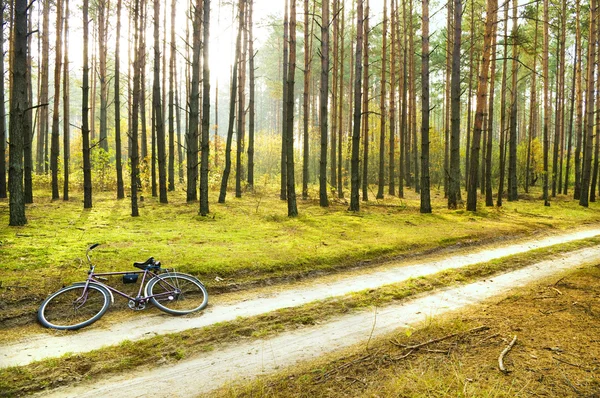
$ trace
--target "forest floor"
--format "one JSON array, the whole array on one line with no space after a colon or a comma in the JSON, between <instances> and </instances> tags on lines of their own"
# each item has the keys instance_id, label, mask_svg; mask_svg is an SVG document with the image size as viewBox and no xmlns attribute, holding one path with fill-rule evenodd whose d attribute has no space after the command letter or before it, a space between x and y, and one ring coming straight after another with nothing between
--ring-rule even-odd
<instances>
[{"instance_id":1,"label":"forest floor","mask_svg":"<svg viewBox=\"0 0 600 398\"><path fill-rule=\"evenodd\" d=\"M74 351L89 351L81 344L86 342L93 346L114 343L108 336L134 338L116 346L99 349L90 353L68 354L62 357L0 370L0 394L13 395L82 382L75 390L56 390L51 393L67 396L79 396L88 390L101 395L127 394L139 388L139 370L132 375L125 371L141 366L164 364L155 370L160 373L143 372L146 382L157 377L163 380L170 394L174 391L172 385L190 385L191 379L199 380L204 387L178 391L181 396L213 389L241 376L251 377L297 361L309 359L389 332L403 325L412 329L421 321L504 292L509 288L521 285L589 261L600 262L600 240L592 237L600 231L589 229L545 239L478 250L470 254L457 254L414 264L389 264L362 274L323 278L297 287L293 290L280 289L248 292L245 299L234 295L211 306L211 310L197 317L173 318L157 315L126 321L120 325L101 324L76 333L48 333L20 342L7 343L2 349L14 361L3 366L29 363L35 350L27 352L27 347L39 347L42 356L62 353L53 351L55 346ZM95 386L88 383L107 375L125 372L125 376L117 376ZM179 323L177 330L192 328L184 332L149 337L155 333L168 332ZM185 381L178 375L188 375L190 379ZM202 327L212 322L221 322L208 327ZM249 318L235 318L239 315L253 316ZM137 340L136 329L142 333ZM201 372L207 372L204 379Z\"/></svg>"},{"instance_id":2,"label":"forest floor","mask_svg":"<svg viewBox=\"0 0 600 398\"><path fill-rule=\"evenodd\" d=\"M87 268L84 253L89 244L98 242L103 244L93 252L93 260L100 272L131 270L131 263L155 256L164 266L195 275L203 281L213 297L217 294L311 278L355 268L369 268L385 262L417 258L433 253L445 253L489 243L537 237L546 233L557 233L600 223L600 205L593 203L585 209L566 196L554 198L550 207L541 206L537 193L521 196L519 202L506 202L502 208L487 208L482 205L476 214L461 209L448 211L442 191L432 193L433 214L419 214L419 197L410 189L405 190L405 199L393 197L361 203L361 212L347 212L348 204L343 200L332 200L329 208L321 208L315 200L298 201L300 217L291 219L287 217L286 205L271 186L257 186L254 193L245 193L243 198L231 198L224 204L212 203L210 217L198 217L197 203L186 203L183 192L170 193L168 205L160 204L155 198L147 197L141 202L140 217L131 218L129 200L115 200L110 192L95 192L94 208L86 210L82 209L80 192L73 192L69 202L50 200L46 191L35 191L35 204L27 206L28 225L21 227L0 227L0 331L34 323L36 309L47 295L65 285L84 279ZM8 200L0 200L0 225L8 225ZM118 300L115 308L126 309L126 303Z\"/></svg>"},{"instance_id":3,"label":"forest floor","mask_svg":"<svg viewBox=\"0 0 600 398\"><path fill-rule=\"evenodd\" d=\"M97 381L49 391L42 395L61 397L109 396L114 397L148 396L195 396L210 393L215 396L432 396L533 396L539 394L554 396L593 396L600 393L599 310L597 306L600 295L600 245L571 252L487 279L417 297L387 306L375 307L341 316L327 322L281 333L269 338L217 345L214 349L173 365L135 371ZM506 374L498 370L498 356L514 335L518 337L518 343L506 357ZM261 377L247 386L242 380L252 380Z\"/></svg>"}]
</instances>

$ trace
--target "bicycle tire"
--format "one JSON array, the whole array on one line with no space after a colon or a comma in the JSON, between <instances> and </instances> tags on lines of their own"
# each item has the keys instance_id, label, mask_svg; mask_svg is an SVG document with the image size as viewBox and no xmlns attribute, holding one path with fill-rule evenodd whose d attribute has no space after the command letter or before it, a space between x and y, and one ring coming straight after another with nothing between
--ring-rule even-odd
<instances>
[{"instance_id":1,"label":"bicycle tire","mask_svg":"<svg viewBox=\"0 0 600 398\"><path fill-rule=\"evenodd\" d=\"M48 297L41 305L38 311L38 320L44 327L60 330L75 330L88 326L96 321L105 314L111 302L111 296L109 291L105 288L96 284L89 284L86 298L81 305L77 305L77 300L84 295L85 283L71 285L59 290Z\"/></svg>"},{"instance_id":2,"label":"bicycle tire","mask_svg":"<svg viewBox=\"0 0 600 398\"><path fill-rule=\"evenodd\" d=\"M208 305L208 293L204 285L196 278L190 275L179 273L169 272L155 277L148 281L145 291L146 295L156 307L165 312L174 315L183 315L202 310ZM181 290L179 294L169 294L173 286ZM157 295L157 297L150 297Z\"/></svg>"}]
</instances>

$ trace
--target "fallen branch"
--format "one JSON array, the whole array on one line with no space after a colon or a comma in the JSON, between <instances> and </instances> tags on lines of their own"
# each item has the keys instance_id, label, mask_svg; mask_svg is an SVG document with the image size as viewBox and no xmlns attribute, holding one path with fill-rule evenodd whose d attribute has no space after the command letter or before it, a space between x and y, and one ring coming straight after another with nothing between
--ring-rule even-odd
<instances>
[{"instance_id":1,"label":"fallen branch","mask_svg":"<svg viewBox=\"0 0 600 398\"><path fill-rule=\"evenodd\" d=\"M586 371L590 371L590 369L583 366L572 363L562 359L558 357L553 356L553 360L554 359L559 362L575 367L579 368Z\"/></svg>"},{"instance_id":2,"label":"fallen branch","mask_svg":"<svg viewBox=\"0 0 600 398\"><path fill-rule=\"evenodd\" d=\"M555 291L560 295L564 294L561 292L561 291L554 287L551 287L549 288Z\"/></svg>"},{"instance_id":3,"label":"fallen branch","mask_svg":"<svg viewBox=\"0 0 600 398\"><path fill-rule=\"evenodd\" d=\"M411 346L407 346L400 343L396 340L391 341L391 343L397 346L405 348L407 350L417 350L425 346L442 341L449 339L456 336L461 335L473 333L490 329L486 326L480 326L469 330L465 332L457 333L450 334L436 339L432 339L423 343Z\"/></svg>"},{"instance_id":4,"label":"fallen branch","mask_svg":"<svg viewBox=\"0 0 600 398\"><path fill-rule=\"evenodd\" d=\"M477 345L479 345L495 337L499 336L499 333L495 333L495 334L490 335L484 338L477 343Z\"/></svg>"},{"instance_id":5,"label":"fallen branch","mask_svg":"<svg viewBox=\"0 0 600 398\"><path fill-rule=\"evenodd\" d=\"M327 380L330 376L348 368L355 364L369 359L374 356L378 354L378 351L374 353L366 355L357 359L343 364L331 370L316 378L315 385L321 383Z\"/></svg>"},{"instance_id":6,"label":"fallen branch","mask_svg":"<svg viewBox=\"0 0 600 398\"><path fill-rule=\"evenodd\" d=\"M517 336L515 335L513 339L510 343L501 353L498 359L499 368L503 373L508 374L509 372L505 367L503 361L504 357L512 348L513 347L517 340Z\"/></svg>"}]
</instances>

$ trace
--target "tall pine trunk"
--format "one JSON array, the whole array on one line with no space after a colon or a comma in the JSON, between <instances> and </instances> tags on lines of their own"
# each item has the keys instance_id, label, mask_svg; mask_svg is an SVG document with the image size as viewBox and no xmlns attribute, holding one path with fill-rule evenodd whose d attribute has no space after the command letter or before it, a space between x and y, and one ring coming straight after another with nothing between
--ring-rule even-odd
<instances>
[{"instance_id":1,"label":"tall pine trunk","mask_svg":"<svg viewBox=\"0 0 600 398\"><path fill-rule=\"evenodd\" d=\"M451 79L451 130L450 153L450 165L448 195L448 209L456 209L460 195L460 104L461 91L460 84L460 57L462 13L462 4L460 0L454 0L454 33L452 52Z\"/></svg>"},{"instance_id":2,"label":"tall pine trunk","mask_svg":"<svg viewBox=\"0 0 600 398\"><path fill-rule=\"evenodd\" d=\"M287 193L288 217L294 217L298 215L297 205L296 201L294 167L294 136L293 132L294 118L294 92L296 61L296 0L291 0L290 13L290 40L289 47L290 51L289 58L289 70L287 75L288 79L287 83L288 87L287 92L288 96L287 101L287 138L286 148L287 174Z\"/></svg>"},{"instance_id":3,"label":"tall pine trunk","mask_svg":"<svg viewBox=\"0 0 600 398\"><path fill-rule=\"evenodd\" d=\"M175 86L176 52L175 32L176 0L171 0L171 20L170 43L169 74L168 107L169 148L168 169L168 191L175 191L175 108L175 99L174 101L176 87ZM162 55L166 57L166 53ZM166 70L164 72L166 75Z\"/></svg>"},{"instance_id":4,"label":"tall pine trunk","mask_svg":"<svg viewBox=\"0 0 600 398\"><path fill-rule=\"evenodd\" d=\"M361 126L362 106L362 96L361 89L362 79L363 35L364 31L363 18L363 4L364 0L357 0L357 21L356 30L357 34L356 45L354 87L354 112L353 121L352 144L351 171L351 192L350 211L360 211L359 190L360 179L359 170L360 127Z\"/></svg>"},{"instance_id":5,"label":"tall pine trunk","mask_svg":"<svg viewBox=\"0 0 600 398\"><path fill-rule=\"evenodd\" d=\"M422 65L422 93L421 112L422 116L421 133L421 190L420 213L431 213L430 192L429 159L429 128L430 124L429 85L429 60L430 56L429 49L429 4L428 0L422 0L422 51L421 55Z\"/></svg>"},{"instance_id":6,"label":"tall pine trunk","mask_svg":"<svg viewBox=\"0 0 600 398\"><path fill-rule=\"evenodd\" d=\"M91 163L90 131L89 124L89 58L88 54L89 40L89 0L83 0L83 68L82 91L82 127L83 165L84 189L84 208L92 208L92 186ZM134 168L132 162L132 176L135 175Z\"/></svg>"},{"instance_id":7,"label":"tall pine trunk","mask_svg":"<svg viewBox=\"0 0 600 398\"><path fill-rule=\"evenodd\" d=\"M188 129L186 137L187 157L187 202L197 201L198 162L198 137L199 115L199 91L200 69L201 38L202 0L196 0L194 10L192 62L192 67L191 86L189 94L189 114Z\"/></svg>"},{"instance_id":8,"label":"tall pine trunk","mask_svg":"<svg viewBox=\"0 0 600 398\"><path fill-rule=\"evenodd\" d=\"M250 191L254 189L254 170L255 166L254 162L255 142L255 116L256 112L255 107L255 60L253 26L253 6L254 0L248 0L249 4L248 17L248 52L249 56L248 60L249 84L248 120L248 163L247 180Z\"/></svg>"},{"instance_id":9,"label":"tall pine trunk","mask_svg":"<svg viewBox=\"0 0 600 398\"><path fill-rule=\"evenodd\" d=\"M29 136L27 129L27 109L29 105L27 101L27 90L26 77L28 48L27 47L27 0L15 0L14 6L14 20L12 26L12 62L11 69L12 73L10 103L10 130L9 153L9 226L21 226L27 223L25 212L25 202L23 186L23 154L24 142Z\"/></svg>"},{"instance_id":10,"label":"tall pine trunk","mask_svg":"<svg viewBox=\"0 0 600 398\"><path fill-rule=\"evenodd\" d=\"M57 0L56 7L57 11L55 51L54 93L54 104L52 122L51 157L51 162L50 166L51 170L52 200L59 199L58 174L59 140L59 129L60 89L60 81L62 65L62 4L61 0Z\"/></svg>"},{"instance_id":11,"label":"tall pine trunk","mask_svg":"<svg viewBox=\"0 0 600 398\"><path fill-rule=\"evenodd\" d=\"M321 62L320 107L319 119L320 121L320 141L321 145L320 152L319 190L320 206L325 207L329 206L327 194L327 182L326 178L327 168L327 154L328 132L328 101L329 79L329 1L322 1L321 41Z\"/></svg>"},{"instance_id":12,"label":"tall pine trunk","mask_svg":"<svg viewBox=\"0 0 600 398\"><path fill-rule=\"evenodd\" d=\"M508 174L508 201L513 201L518 200L517 162L517 108L518 94L517 90L518 76L518 44L518 26L517 22L518 8L518 0L513 0L512 56L512 83L511 87L512 93L510 117L509 161Z\"/></svg>"},{"instance_id":13,"label":"tall pine trunk","mask_svg":"<svg viewBox=\"0 0 600 398\"><path fill-rule=\"evenodd\" d=\"M235 108L237 91L238 73L241 48L241 41L243 25L244 3L245 0L239 0L239 13L238 30L236 42L234 63L232 69L231 89L230 96L229 118L225 152L225 166L223 172L218 203L224 203L226 198L228 181L231 170L231 149L234 130L235 112Z\"/></svg>"},{"instance_id":14,"label":"tall pine trunk","mask_svg":"<svg viewBox=\"0 0 600 398\"><path fill-rule=\"evenodd\" d=\"M163 117L163 108L162 104L160 75L161 65L160 32L159 28L160 20L160 0L154 0L154 73L153 90L154 122L156 134L156 140L158 156L159 192L159 199L160 203L168 203L167 192L167 181L165 137L165 125Z\"/></svg>"},{"instance_id":15,"label":"tall pine trunk","mask_svg":"<svg viewBox=\"0 0 600 398\"><path fill-rule=\"evenodd\" d=\"M5 88L4 80L3 77L0 81L0 198L7 198L6 164L6 120L4 87ZM0 76L4 76L4 13L6 6L5 1L0 0Z\"/></svg>"},{"instance_id":16,"label":"tall pine trunk","mask_svg":"<svg viewBox=\"0 0 600 398\"><path fill-rule=\"evenodd\" d=\"M107 47L108 25L108 0L97 0L98 31L99 66L100 96L100 146L104 151L108 152L108 138L107 131L108 125L107 121L108 117L108 88L107 65Z\"/></svg>"},{"instance_id":17,"label":"tall pine trunk","mask_svg":"<svg viewBox=\"0 0 600 398\"><path fill-rule=\"evenodd\" d=\"M467 193L467 210L475 212L477 209L477 190L479 170L479 154L482 129L487 96L488 79L490 67L490 56L492 45L492 36L494 32L494 26L496 22L496 14L498 5L497 0L487 0L485 32L480 72L478 80L476 111L473 131L470 161L471 161L469 182Z\"/></svg>"},{"instance_id":18,"label":"tall pine trunk","mask_svg":"<svg viewBox=\"0 0 600 398\"><path fill-rule=\"evenodd\" d=\"M574 159L575 176L574 195L574 199L580 199L581 189L581 156L582 142L583 120L583 108L582 73L582 53L583 55L581 40L580 17L580 1L576 0L576 56L577 60L575 64L576 86L576 100L577 106L575 128L575 133L577 137Z\"/></svg>"},{"instance_id":19,"label":"tall pine trunk","mask_svg":"<svg viewBox=\"0 0 600 398\"><path fill-rule=\"evenodd\" d=\"M368 177L369 155L370 138L369 133L369 53L368 48L369 16L370 12L369 5L369 0L364 0L366 3L366 8L364 12L363 33L363 54L362 52L363 60L362 97L362 112L364 112L364 117L362 118L363 142L363 161L362 188L362 201L368 201L369 178Z\"/></svg>"},{"instance_id":20,"label":"tall pine trunk","mask_svg":"<svg viewBox=\"0 0 600 398\"><path fill-rule=\"evenodd\" d=\"M384 0L383 26L382 37L381 77L380 102L380 110L381 114L380 119L380 136L379 159L378 190L376 198L383 199L384 195L385 177L385 142L386 136L385 132L386 126L386 83L387 39L387 1Z\"/></svg>"},{"instance_id":21,"label":"tall pine trunk","mask_svg":"<svg viewBox=\"0 0 600 398\"><path fill-rule=\"evenodd\" d=\"M117 199L122 199L125 197L124 192L124 186L122 164L122 153L121 130L121 118L120 83L120 42L121 22L122 0L118 0L117 5L117 23L116 38L114 83L115 107L115 151L116 165L117 187Z\"/></svg>"},{"instance_id":22,"label":"tall pine trunk","mask_svg":"<svg viewBox=\"0 0 600 398\"><path fill-rule=\"evenodd\" d=\"M63 80L63 181L63 201L69 201L69 171L70 149L70 111L69 113L70 102L69 87L70 89L69 80L68 33L69 27L68 23L69 17L69 0L64 0L64 45Z\"/></svg>"},{"instance_id":23,"label":"tall pine trunk","mask_svg":"<svg viewBox=\"0 0 600 398\"><path fill-rule=\"evenodd\" d=\"M209 62L210 16L210 0L204 0L203 36L203 94L202 99L203 103L202 118L201 148L200 185L199 189L200 195L200 206L199 215L206 216L209 212L209 207L208 194L209 186L208 182L209 176L209 159L210 137L210 128L209 124L210 112L210 75Z\"/></svg>"}]
</instances>

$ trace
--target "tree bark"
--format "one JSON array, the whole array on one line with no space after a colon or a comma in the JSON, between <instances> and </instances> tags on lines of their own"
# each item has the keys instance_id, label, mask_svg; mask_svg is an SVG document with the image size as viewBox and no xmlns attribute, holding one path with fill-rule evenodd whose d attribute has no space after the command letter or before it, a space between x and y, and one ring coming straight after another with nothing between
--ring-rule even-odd
<instances>
[{"instance_id":1,"label":"tree bark","mask_svg":"<svg viewBox=\"0 0 600 398\"><path fill-rule=\"evenodd\" d=\"M26 72L27 68L27 0L15 0L14 6L14 21L12 27L13 48L11 69L12 73L10 104L10 131L9 154L9 226L21 226L27 223L25 212L25 200L23 186L23 154L24 142L29 136L27 129L26 113L28 108L27 97Z\"/></svg>"},{"instance_id":2,"label":"tree bark","mask_svg":"<svg viewBox=\"0 0 600 398\"><path fill-rule=\"evenodd\" d=\"M485 32L480 73L478 83L475 120L474 122L470 161L471 159L469 183L467 194L467 211L477 211L477 191L479 168L479 154L482 128L483 124L485 105L487 98L487 87L490 64L490 56L492 44L492 37L496 20L496 14L498 5L496 0L488 0L487 3Z\"/></svg>"},{"instance_id":3,"label":"tree bark","mask_svg":"<svg viewBox=\"0 0 600 398\"><path fill-rule=\"evenodd\" d=\"M428 0L422 0L422 51L421 55L422 63L422 97L421 110L422 114L421 137L421 190L420 213L431 213L430 192L429 159L429 128L430 122L429 117L430 113L429 96L429 60L430 56L429 49L429 4Z\"/></svg>"},{"instance_id":4,"label":"tree bark","mask_svg":"<svg viewBox=\"0 0 600 398\"><path fill-rule=\"evenodd\" d=\"M451 125L450 158L450 165L448 195L448 209L457 209L460 194L460 99L461 95L460 80L460 57L462 14L462 4L460 0L454 0L454 34L452 50L451 77Z\"/></svg>"},{"instance_id":5,"label":"tree bark","mask_svg":"<svg viewBox=\"0 0 600 398\"><path fill-rule=\"evenodd\" d=\"M69 87L70 89L69 78L68 35L69 27L68 23L69 19L69 0L64 0L64 45L65 49L64 53L63 72L63 181L63 201L69 201L69 171L70 149L70 114L69 110L70 106L70 102Z\"/></svg>"},{"instance_id":6,"label":"tree bark","mask_svg":"<svg viewBox=\"0 0 600 398\"><path fill-rule=\"evenodd\" d=\"M176 12L176 0L171 0L171 20L170 43L169 76L168 107L169 148L168 167L168 191L175 191L175 106L174 99L176 87L175 86L176 52L175 20Z\"/></svg>"},{"instance_id":7,"label":"tree bark","mask_svg":"<svg viewBox=\"0 0 600 398\"><path fill-rule=\"evenodd\" d=\"M362 117L363 143L363 162L362 185L362 201L368 201L368 192L369 180L368 175L370 139L369 134L369 53L368 48L369 16L370 12L369 5L369 0L364 0L366 3L366 8L364 12L363 33L363 50L362 54L363 58L362 99L362 112L364 113L364 117Z\"/></svg>"},{"instance_id":8,"label":"tree bark","mask_svg":"<svg viewBox=\"0 0 600 398\"><path fill-rule=\"evenodd\" d=\"M115 107L115 151L116 165L117 187L117 199L122 199L125 197L122 164L121 120L120 82L120 44L121 22L122 0L117 0L117 23L116 38L114 83Z\"/></svg>"},{"instance_id":9,"label":"tree bark","mask_svg":"<svg viewBox=\"0 0 600 398\"><path fill-rule=\"evenodd\" d=\"M504 35L503 66L501 89L500 132L499 143L499 164L500 168L499 175L499 185L497 201L497 206L501 208L503 199L506 166L505 163L505 159L506 147L505 149L506 139L506 97L507 71L508 41L508 9L509 3L507 0L504 4Z\"/></svg>"},{"instance_id":10,"label":"tree bark","mask_svg":"<svg viewBox=\"0 0 600 398\"><path fill-rule=\"evenodd\" d=\"M235 116L235 109L237 90L238 74L240 53L241 51L241 40L243 25L243 16L244 0L239 0L239 13L238 30L236 42L235 56L232 74L230 100L228 129L225 152L225 166L223 172L218 203L225 203L228 181L231 169L231 150L233 135Z\"/></svg>"},{"instance_id":11,"label":"tree bark","mask_svg":"<svg viewBox=\"0 0 600 398\"><path fill-rule=\"evenodd\" d=\"M107 47L108 25L108 0L97 0L98 32L99 64L100 96L100 146L104 151L108 152L108 148L107 129L108 125L107 120L108 94L107 63Z\"/></svg>"},{"instance_id":12,"label":"tree bark","mask_svg":"<svg viewBox=\"0 0 600 398\"><path fill-rule=\"evenodd\" d=\"M255 144L254 140L255 130L255 116L256 112L255 107L255 62L253 26L253 8L254 0L248 0L249 4L248 21L248 50L249 56L248 60L249 78L249 95L248 112L249 116L248 129L248 172L247 179L249 188L252 192L254 189L254 148Z\"/></svg>"},{"instance_id":13,"label":"tree bark","mask_svg":"<svg viewBox=\"0 0 600 398\"><path fill-rule=\"evenodd\" d=\"M40 70L40 77L41 81L39 99L39 104L48 104L49 76L49 45L50 35L48 34L49 28L49 24L50 0L45 0L40 4L43 8L42 33L41 35L42 41L42 56ZM49 112L47 106L44 106L40 109L39 116L36 158L36 174L40 175L48 170L44 155L44 148L48 131L48 123Z\"/></svg>"},{"instance_id":14,"label":"tree bark","mask_svg":"<svg viewBox=\"0 0 600 398\"><path fill-rule=\"evenodd\" d=\"M143 24L143 17L140 19L140 9L145 9L145 0L135 0L134 7L134 19L135 23L134 32L134 48L135 53L133 67L133 85L131 130L130 138L129 151L131 171L131 213L132 217L139 217L138 200L139 160L138 139L138 121L140 106L140 101L143 97L141 87L142 62L141 58L145 55L144 41L140 29Z\"/></svg>"},{"instance_id":15,"label":"tree bark","mask_svg":"<svg viewBox=\"0 0 600 398\"><path fill-rule=\"evenodd\" d=\"M282 91L283 95L282 100L283 105L282 108L282 133L281 156L281 175L280 179L281 183L280 190L280 200L287 200L287 163L286 156L287 152L286 148L287 140L287 106L285 106L287 99L287 74L289 69L288 65L289 55L289 13L288 8L289 0L285 0L284 24L283 39L283 81L282 83L283 87ZM327 22L323 22L324 25Z\"/></svg>"},{"instance_id":16,"label":"tree bark","mask_svg":"<svg viewBox=\"0 0 600 398\"><path fill-rule=\"evenodd\" d=\"M387 1L384 0L383 22L382 33L381 81L380 98L380 110L381 114L380 119L380 137L379 160L378 186L377 199L383 199L384 195L385 177L385 142L386 136L385 132L386 128L386 84L387 42Z\"/></svg>"},{"instance_id":17,"label":"tree bark","mask_svg":"<svg viewBox=\"0 0 600 398\"><path fill-rule=\"evenodd\" d=\"M154 0L154 73L153 90L154 122L156 134L156 144L158 156L159 192L159 199L160 203L168 203L167 190L166 149L165 146L165 125L163 117L163 112L161 88L161 74L160 76L161 64L160 31L160 0Z\"/></svg>"},{"instance_id":18,"label":"tree bark","mask_svg":"<svg viewBox=\"0 0 600 398\"><path fill-rule=\"evenodd\" d=\"M327 168L327 154L328 132L328 101L329 79L329 1L322 1L321 41L321 73L320 96L320 112L319 116L320 122L320 138L321 142L320 159L319 188L320 207L328 207L329 204L327 194L327 182L326 178Z\"/></svg>"},{"instance_id":19,"label":"tree bark","mask_svg":"<svg viewBox=\"0 0 600 398\"><path fill-rule=\"evenodd\" d=\"M359 172L359 158L360 136L360 130L362 111L361 107L362 97L361 89L362 79L363 34L364 29L363 20L363 4L364 0L357 0L357 22L356 29L357 35L356 44L354 94L354 113L353 122L352 145L351 172L351 198L349 211L360 211L359 190L360 179Z\"/></svg>"},{"instance_id":20,"label":"tree bark","mask_svg":"<svg viewBox=\"0 0 600 398\"><path fill-rule=\"evenodd\" d=\"M209 212L209 203L208 196L209 186L208 182L209 178L209 160L210 138L210 128L209 124L210 112L210 79L209 56L210 30L210 0L204 0L203 12L204 10L203 27L203 96L202 126L201 141L201 162L200 185L199 189L200 195L200 207L199 214L205 217Z\"/></svg>"},{"instance_id":21,"label":"tree bark","mask_svg":"<svg viewBox=\"0 0 600 398\"><path fill-rule=\"evenodd\" d=\"M189 115L188 128L186 140L187 152L187 202L197 201L198 163L198 136L199 114L199 94L201 39L202 0L196 0L194 9L193 38L193 49L191 85L189 96Z\"/></svg>"},{"instance_id":22,"label":"tree bark","mask_svg":"<svg viewBox=\"0 0 600 398\"><path fill-rule=\"evenodd\" d=\"M543 185L543 197L545 206L549 206L550 204L548 196L548 162L549 140L550 116L550 104L548 96L549 88L548 66L549 48L549 23L548 0L544 0L543 7L544 19L544 25L543 36L544 40L543 49L543 66L544 92L544 115L543 138L544 142L543 147L543 166L544 170ZM586 203L587 205L587 191L586 193ZM592 0L593 3L596 0Z\"/></svg>"},{"instance_id":23,"label":"tree bark","mask_svg":"<svg viewBox=\"0 0 600 398\"><path fill-rule=\"evenodd\" d=\"M7 198L6 162L6 120L5 101L4 88L5 90L4 77L0 81L0 198ZM6 6L5 0L0 0L0 76L4 76L4 61L5 57L4 52L4 13Z\"/></svg>"},{"instance_id":24,"label":"tree bark","mask_svg":"<svg viewBox=\"0 0 600 398\"><path fill-rule=\"evenodd\" d=\"M296 217L298 213L296 200L294 166L294 136L293 132L294 118L294 92L296 61L296 0L291 0L290 15L290 40L289 47L290 51L289 58L289 70L287 75L288 79L287 83L288 87L287 92L288 96L287 101L287 138L286 148L287 172L287 193L288 217Z\"/></svg>"},{"instance_id":25,"label":"tree bark","mask_svg":"<svg viewBox=\"0 0 600 398\"><path fill-rule=\"evenodd\" d=\"M82 97L82 128L83 162L84 192L84 208L92 208L92 190L91 161L90 157L91 153L90 142L89 115L89 66L88 53L89 31L89 0L83 0L83 64Z\"/></svg>"},{"instance_id":26,"label":"tree bark","mask_svg":"<svg viewBox=\"0 0 600 398\"><path fill-rule=\"evenodd\" d=\"M512 93L510 117L510 137L509 144L508 201L514 201L518 200L517 162L517 107L518 95L517 91L518 73L518 59L519 55L518 50L518 25L517 21L518 11L518 0L513 0L513 17L512 40Z\"/></svg>"},{"instance_id":27,"label":"tree bark","mask_svg":"<svg viewBox=\"0 0 600 398\"><path fill-rule=\"evenodd\" d=\"M577 106L575 128L575 133L577 137L574 159L575 175L574 199L580 199L581 191L581 155L582 143L583 121L583 109L582 70L582 52L580 18L580 1L576 0L576 54L577 62L575 63L576 85L576 100Z\"/></svg>"},{"instance_id":28,"label":"tree bark","mask_svg":"<svg viewBox=\"0 0 600 398\"><path fill-rule=\"evenodd\" d=\"M485 158L486 164L486 177L485 181L486 199L486 207L494 207L492 187L492 161L493 143L492 141L494 125L494 95L496 71L496 64L497 24L494 24L492 28L492 33L490 75L489 96L487 114L488 112L487 127L487 145Z\"/></svg>"}]
</instances>

